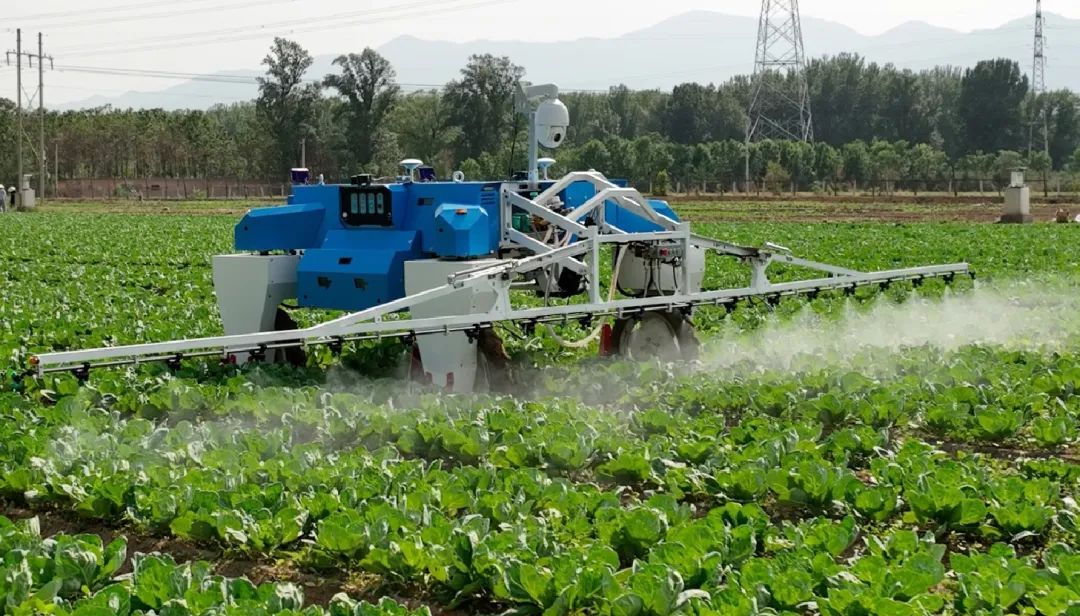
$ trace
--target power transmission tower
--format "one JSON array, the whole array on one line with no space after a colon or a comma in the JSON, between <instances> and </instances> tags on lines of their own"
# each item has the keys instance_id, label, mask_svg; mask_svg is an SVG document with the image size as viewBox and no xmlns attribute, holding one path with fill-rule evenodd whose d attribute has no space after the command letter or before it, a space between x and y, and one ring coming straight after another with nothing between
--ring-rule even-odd
<instances>
[{"instance_id":1,"label":"power transmission tower","mask_svg":"<svg viewBox=\"0 0 1080 616\"><path fill-rule=\"evenodd\" d=\"M762 0L751 97L746 134L746 145L765 139L781 139L807 142L814 140L812 117L806 71L806 61L798 0ZM749 186L750 176L748 146L746 165L747 181Z\"/></svg>"},{"instance_id":2,"label":"power transmission tower","mask_svg":"<svg viewBox=\"0 0 1080 616\"><path fill-rule=\"evenodd\" d=\"M1041 128L1044 152L1049 153L1048 111L1045 98L1046 90L1045 74L1046 70L1044 19L1042 8L1042 0L1036 0L1036 16L1034 50L1034 61L1032 75L1033 108L1038 111L1038 117L1033 117L1029 132L1029 156L1034 151L1036 142L1036 127Z\"/></svg>"},{"instance_id":3,"label":"power transmission tower","mask_svg":"<svg viewBox=\"0 0 1080 616\"><path fill-rule=\"evenodd\" d=\"M38 163L39 197L44 199L46 181L45 120L44 91L44 64L47 60L52 68L53 58L44 54L43 45L43 35L38 32L38 50L36 54L28 51L23 51L21 29L17 29L17 48L6 52L6 62L10 67L14 55L17 69L17 170L16 189L20 194L19 198L21 204L24 169L24 161L23 150L25 142L36 155ZM35 148L33 136L25 128L23 108L24 97L28 108L37 102L39 126L37 144ZM33 69L36 60L38 71L38 86L32 93L24 89L22 75L24 58L28 60L29 69Z\"/></svg>"}]
</instances>

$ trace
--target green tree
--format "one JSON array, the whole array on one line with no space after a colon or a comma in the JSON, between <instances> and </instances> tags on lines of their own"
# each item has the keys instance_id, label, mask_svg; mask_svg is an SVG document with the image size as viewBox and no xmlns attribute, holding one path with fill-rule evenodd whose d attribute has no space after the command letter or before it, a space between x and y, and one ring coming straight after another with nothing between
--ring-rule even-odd
<instances>
[{"instance_id":1,"label":"green tree","mask_svg":"<svg viewBox=\"0 0 1080 616\"><path fill-rule=\"evenodd\" d=\"M16 137L16 104L11 100L4 98L0 98L0 143L7 144L14 144ZM14 147L0 147L0 182L6 184L15 179L17 172L17 164ZM3 198L7 197L6 192Z\"/></svg>"},{"instance_id":2,"label":"green tree","mask_svg":"<svg viewBox=\"0 0 1080 616\"><path fill-rule=\"evenodd\" d=\"M707 192L706 184L710 178L715 177L715 163L712 150L707 143L700 143L695 145L692 151L692 163L694 179L698 182L701 192Z\"/></svg>"},{"instance_id":3,"label":"green tree","mask_svg":"<svg viewBox=\"0 0 1080 616\"><path fill-rule=\"evenodd\" d=\"M764 177L764 182L766 189L776 195L782 194L792 183L792 178L790 173L780 163L771 161L767 165L766 171Z\"/></svg>"},{"instance_id":4,"label":"green tree","mask_svg":"<svg viewBox=\"0 0 1080 616\"><path fill-rule=\"evenodd\" d=\"M920 74L921 89L923 94L922 109L930 117L931 133L928 141L954 160L964 153L964 132L959 111L959 101L962 88L963 69L949 66L935 68ZM910 136L902 136L909 140Z\"/></svg>"},{"instance_id":5,"label":"green tree","mask_svg":"<svg viewBox=\"0 0 1080 616\"><path fill-rule=\"evenodd\" d=\"M319 97L318 85L304 83L304 76L313 61L311 55L296 42L278 37L274 41L270 52L261 63L267 67L266 76L258 78L259 94L256 105L265 128L274 138L275 148L274 175L283 176L299 159L301 127L306 125L312 120L315 103Z\"/></svg>"},{"instance_id":6,"label":"green tree","mask_svg":"<svg viewBox=\"0 0 1080 616\"><path fill-rule=\"evenodd\" d=\"M512 138L511 132L512 102L517 83L524 77L524 69L512 63L509 58L487 54L471 56L467 64L462 70L460 79L450 82L446 88L445 98L454 124L460 128L458 143L458 156L477 158L483 153L497 151L501 142Z\"/></svg>"},{"instance_id":7,"label":"green tree","mask_svg":"<svg viewBox=\"0 0 1080 616\"><path fill-rule=\"evenodd\" d=\"M948 170L948 159L944 153L927 144L918 144L910 150L907 156L908 162L908 174L912 182L912 189L917 194L920 186L927 189L932 182L939 180L945 176Z\"/></svg>"},{"instance_id":8,"label":"green tree","mask_svg":"<svg viewBox=\"0 0 1080 616\"><path fill-rule=\"evenodd\" d=\"M459 169L465 176L466 180L471 181L476 181L482 179L483 173L481 165L476 159L469 158L462 161L459 165Z\"/></svg>"},{"instance_id":9,"label":"green tree","mask_svg":"<svg viewBox=\"0 0 1080 616\"><path fill-rule=\"evenodd\" d=\"M716 171L716 177L719 181L721 192L724 192L730 188L734 191L734 186L739 180L744 178L745 172L745 145L741 142L729 139L713 143L711 147L713 163Z\"/></svg>"},{"instance_id":10,"label":"green tree","mask_svg":"<svg viewBox=\"0 0 1080 616\"><path fill-rule=\"evenodd\" d=\"M609 102L609 109L615 123L615 134L625 139L634 139L641 134L642 130L648 123L647 110L640 95L624 85L619 85L610 88L607 98Z\"/></svg>"},{"instance_id":11,"label":"green tree","mask_svg":"<svg viewBox=\"0 0 1080 616\"><path fill-rule=\"evenodd\" d=\"M657 196L667 196L669 191L670 180L668 172L666 169L662 169L657 172L653 185L652 193Z\"/></svg>"},{"instance_id":12,"label":"green tree","mask_svg":"<svg viewBox=\"0 0 1080 616\"><path fill-rule=\"evenodd\" d=\"M635 182L649 183L653 182L659 170L668 170L673 163L666 144L658 134L648 134L635 139L632 146L634 151L634 170L632 175Z\"/></svg>"},{"instance_id":13,"label":"green tree","mask_svg":"<svg viewBox=\"0 0 1080 616\"><path fill-rule=\"evenodd\" d=\"M835 183L841 178L844 162L840 151L826 143L817 143L814 147L814 175L821 184L823 189L835 193Z\"/></svg>"},{"instance_id":14,"label":"green tree","mask_svg":"<svg viewBox=\"0 0 1080 616\"><path fill-rule=\"evenodd\" d=\"M676 183L676 192L683 192L685 189L684 185L693 181L694 169L693 155L694 147L689 145L673 143L668 145L668 150L673 161L669 170L673 177Z\"/></svg>"},{"instance_id":15,"label":"green tree","mask_svg":"<svg viewBox=\"0 0 1080 616\"><path fill-rule=\"evenodd\" d=\"M1026 162L1028 169L1038 175L1043 185L1043 190L1045 198L1049 196L1049 173L1053 167L1053 162L1048 153L1044 151L1035 151L1030 154Z\"/></svg>"},{"instance_id":16,"label":"green tree","mask_svg":"<svg viewBox=\"0 0 1080 616\"><path fill-rule=\"evenodd\" d=\"M608 175L611 164L611 157L607 147L604 143L598 140L592 140L587 143L578 149L576 153L576 158L579 168L587 170L595 170Z\"/></svg>"},{"instance_id":17,"label":"green tree","mask_svg":"<svg viewBox=\"0 0 1080 616\"><path fill-rule=\"evenodd\" d=\"M1068 167L1072 172L1076 173L1080 173L1080 147L1078 147L1073 153L1069 160Z\"/></svg>"},{"instance_id":18,"label":"green tree","mask_svg":"<svg viewBox=\"0 0 1080 616\"><path fill-rule=\"evenodd\" d=\"M866 144L860 140L844 144L841 154L843 160L842 169L844 179L851 184L853 190L858 190L858 186L870 180L872 169L872 163L870 153Z\"/></svg>"},{"instance_id":19,"label":"green tree","mask_svg":"<svg viewBox=\"0 0 1080 616\"><path fill-rule=\"evenodd\" d=\"M401 99L391 114L389 122L398 137L398 142L405 156L419 158L445 171L451 170L454 163L451 150L460 135L460 129L452 124L449 112L443 95L436 91L413 93Z\"/></svg>"},{"instance_id":20,"label":"green tree","mask_svg":"<svg viewBox=\"0 0 1080 616\"><path fill-rule=\"evenodd\" d=\"M793 194L797 192L801 186L807 185L813 178L815 158L815 152L813 144L804 142L786 141L780 143L780 163L787 170L792 182L790 188Z\"/></svg>"},{"instance_id":21,"label":"green tree","mask_svg":"<svg viewBox=\"0 0 1080 616\"><path fill-rule=\"evenodd\" d=\"M373 161L380 145L383 154L391 148L386 135L385 121L400 97L400 88L395 82L396 74L390 62L371 48L366 48L359 54L352 53L337 57L332 64L340 69L340 74L325 75L323 86L336 90L346 101L345 109L347 118L349 143L359 166L366 169Z\"/></svg>"},{"instance_id":22,"label":"green tree","mask_svg":"<svg viewBox=\"0 0 1080 616\"><path fill-rule=\"evenodd\" d=\"M865 59L856 54L845 53L834 57L826 57L812 60L807 68L812 108L814 112L814 127L816 140L839 146L859 139L866 140L874 138L872 122L855 122L852 118L873 118L878 115L879 107L878 83L881 70L876 64L867 64Z\"/></svg>"},{"instance_id":23,"label":"green tree","mask_svg":"<svg viewBox=\"0 0 1080 616\"><path fill-rule=\"evenodd\" d=\"M609 164L607 173L614 177L630 180L634 173L636 165L635 162L635 151L632 142L613 135L604 142L609 154Z\"/></svg>"},{"instance_id":24,"label":"green tree","mask_svg":"<svg viewBox=\"0 0 1080 616\"><path fill-rule=\"evenodd\" d=\"M665 107L663 125L667 136L678 144L694 144L709 140L709 120L712 111L715 92L700 84L694 83L676 85Z\"/></svg>"},{"instance_id":25,"label":"green tree","mask_svg":"<svg viewBox=\"0 0 1080 616\"><path fill-rule=\"evenodd\" d=\"M1047 94L1045 98L1048 116L1049 134L1049 153L1057 168L1062 168L1076 148L1080 147L1080 96L1068 90L1061 90Z\"/></svg>"},{"instance_id":26,"label":"green tree","mask_svg":"<svg viewBox=\"0 0 1080 616\"><path fill-rule=\"evenodd\" d=\"M896 182L904 176L906 170L905 157L907 150L907 144L902 142L892 143L885 141L876 141L870 146L871 171L873 178L880 186L882 191L890 194L894 192L896 187Z\"/></svg>"},{"instance_id":27,"label":"green tree","mask_svg":"<svg viewBox=\"0 0 1080 616\"><path fill-rule=\"evenodd\" d=\"M760 191L764 181L764 177L768 167L768 163L773 162L779 164L781 160L781 148L778 142L766 139L756 143L750 144L749 151L750 172L751 180Z\"/></svg>"},{"instance_id":28,"label":"green tree","mask_svg":"<svg viewBox=\"0 0 1080 616\"><path fill-rule=\"evenodd\" d=\"M369 169L375 173L384 177L393 177L400 171L399 166L403 158L403 154L399 146L397 135L385 125L380 125L375 128L374 136L372 145L373 157L369 164L364 169Z\"/></svg>"},{"instance_id":29,"label":"green tree","mask_svg":"<svg viewBox=\"0 0 1080 616\"><path fill-rule=\"evenodd\" d=\"M1026 125L1023 121L1023 106L1028 93L1028 80L1016 62L1004 59L980 62L973 68L964 72L959 101L959 113L965 130L967 151L997 151L1016 148L1027 135Z\"/></svg>"},{"instance_id":30,"label":"green tree","mask_svg":"<svg viewBox=\"0 0 1080 616\"><path fill-rule=\"evenodd\" d=\"M1017 169L1025 166L1025 159L1021 154L1015 151L1007 150L1002 150L995 156L993 167L994 179L999 191L1009 184L1012 172Z\"/></svg>"},{"instance_id":31,"label":"green tree","mask_svg":"<svg viewBox=\"0 0 1080 616\"><path fill-rule=\"evenodd\" d=\"M875 133L879 138L891 141L900 140L922 142L929 141L932 130L931 121L932 117L924 107L925 99L919 78L910 70L898 71L889 66L883 78L881 106L877 115L878 126Z\"/></svg>"}]
</instances>

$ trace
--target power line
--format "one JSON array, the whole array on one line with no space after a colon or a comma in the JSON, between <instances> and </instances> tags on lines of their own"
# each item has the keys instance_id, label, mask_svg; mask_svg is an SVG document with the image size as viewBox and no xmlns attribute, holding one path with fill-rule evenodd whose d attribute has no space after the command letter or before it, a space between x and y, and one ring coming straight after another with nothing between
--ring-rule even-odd
<instances>
[{"instance_id":1,"label":"power line","mask_svg":"<svg viewBox=\"0 0 1080 616\"><path fill-rule=\"evenodd\" d=\"M57 71L116 76L138 77L198 81L243 85L256 85L261 75L236 75L193 73L112 67L59 65L55 67ZM429 88L441 88L444 84L407 83L401 82L396 85L404 87ZM322 79L306 79L302 82L312 84L322 84Z\"/></svg>"},{"instance_id":2,"label":"power line","mask_svg":"<svg viewBox=\"0 0 1080 616\"><path fill-rule=\"evenodd\" d=\"M64 90L91 93L100 94L131 94L131 89L103 88L95 87L91 88L74 86L50 85L50 89ZM160 92L148 92L142 93L147 95L176 97L187 98L220 99L223 98L217 95L190 93L167 93L162 91ZM245 102L249 99L243 98L237 98L222 102Z\"/></svg>"},{"instance_id":3,"label":"power line","mask_svg":"<svg viewBox=\"0 0 1080 616\"><path fill-rule=\"evenodd\" d=\"M100 24L114 24L131 22L157 20L192 14L202 14L210 10L217 12L277 4L293 3L297 0L247 0L249 1L230 4L221 4L208 9L204 7L196 8L173 9L168 11L148 14L71 20L66 22L50 23L47 27L51 30L56 30L92 26Z\"/></svg>"},{"instance_id":4,"label":"power line","mask_svg":"<svg viewBox=\"0 0 1080 616\"><path fill-rule=\"evenodd\" d=\"M154 1L88 9L82 11L68 9L61 11L24 15L6 16L9 21L31 21L46 20L52 18L69 17L74 15L91 13L97 15L103 13L120 12L162 6L176 6L176 0L156 0ZM213 1L214 0L185 0L189 4L193 3Z\"/></svg>"},{"instance_id":5,"label":"power line","mask_svg":"<svg viewBox=\"0 0 1080 616\"><path fill-rule=\"evenodd\" d=\"M151 78L159 78L173 80L186 80L245 85L256 83L257 76L187 73L134 69L102 67L78 66L58 65L55 69L61 72L84 73L89 74Z\"/></svg>"},{"instance_id":6,"label":"power line","mask_svg":"<svg viewBox=\"0 0 1080 616\"><path fill-rule=\"evenodd\" d=\"M934 41L955 40L959 37L970 36L986 36L1005 35L1014 31L1028 31L1030 27L1017 25L1015 26L1003 26L999 28L986 30L979 30L967 32L957 31L951 35L916 39L915 42L920 43ZM633 34L629 34L619 37L615 40L716 40L716 34L702 33L686 33L673 32L662 35L637 36ZM871 39L885 37L887 33L865 36ZM899 45L910 45L911 41L904 43L891 43L884 46L893 47ZM1080 26L1058 26L1055 28L1080 28Z\"/></svg>"},{"instance_id":7,"label":"power line","mask_svg":"<svg viewBox=\"0 0 1080 616\"><path fill-rule=\"evenodd\" d=\"M171 35L168 42L162 42L160 37L138 39L127 42L135 44L101 48L100 44L61 48L65 52L71 54L77 53L85 57L164 49L256 39L275 34L285 34L292 35L309 32L318 32L350 27L356 25L370 25L404 18L415 19L454 11L522 1L518 0L446 0L436 7L431 7L431 0L411 0L390 6L360 11L351 11L315 17L302 22L287 20L208 31ZM415 9L427 8L418 14Z\"/></svg>"},{"instance_id":8,"label":"power line","mask_svg":"<svg viewBox=\"0 0 1080 616\"><path fill-rule=\"evenodd\" d=\"M257 85L261 75L237 75L207 74L111 67L58 65L54 68L59 72L86 73L107 76L115 76L211 82L235 85ZM426 89L444 89L446 84L402 82L396 84L403 88ZM605 93L609 90L563 88L568 92ZM305 79L301 82L318 85L322 83L322 79Z\"/></svg>"}]
</instances>

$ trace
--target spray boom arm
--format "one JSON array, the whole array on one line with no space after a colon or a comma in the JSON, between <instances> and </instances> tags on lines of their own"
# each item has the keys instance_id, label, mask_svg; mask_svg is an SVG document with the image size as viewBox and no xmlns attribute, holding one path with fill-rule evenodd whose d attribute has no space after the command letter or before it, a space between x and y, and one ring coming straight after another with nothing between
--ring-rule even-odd
<instances>
[{"instance_id":1,"label":"spray boom arm","mask_svg":"<svg viewBox=\"0 0 1080 616\"><path fill-rule=\"evenodd\" d=\"M176 362L187 357L219 357L224 360L242 353L264 356L268 350L325 345L336 348L346 341L399 337L404 338L465 332L472 336L499 323L518 322L528 331L538 324L589 322L598 315L632 319L650 312L689 313L698 306L733 306L756 297L774 305L785 297L816 294L830 289L852 292L859 287L938 278L951 282L958 275L973 275L967 263L865 272L799 258L783 247L769 244L762 248L745 247L692 233L689 224L671 219L633 189L618 187L594 171L570 174L531 200L505 186L500 198L504 212L517 208L541 218L569 238L565 246L542 244L508 226L503 226L502 249L532 255L485 263L450 274L442 285L340 317L310 328L42 354L31 357L31 371L36 374L71 371L82 378L94 366L108 367L154 361ZM674 267L673 292L614 300L611 293L602 293L601 280L613 278L601 274L605 246L622 247L635 246L671 250L685 256L696 250L735 258L750 268L749 285L738 288L706 291L693 284L686 257ZM515 306L510 288L530 273L563 266L584 274L586 298L584 302L540 306ZM461 291L492 294L500 299L488 310L477 313L415 318L402 313L444 302ZM574 182L588 182L596 188L596 196L567 214L548 207L561 190ZM627 233L604 217L605 203L656 224L658 231ZM779 283L770 281L768 271L774 263L822 273L818 278ZM582 224L582 219L592 216L593 224Z\"/></svg>"}]
</instances>

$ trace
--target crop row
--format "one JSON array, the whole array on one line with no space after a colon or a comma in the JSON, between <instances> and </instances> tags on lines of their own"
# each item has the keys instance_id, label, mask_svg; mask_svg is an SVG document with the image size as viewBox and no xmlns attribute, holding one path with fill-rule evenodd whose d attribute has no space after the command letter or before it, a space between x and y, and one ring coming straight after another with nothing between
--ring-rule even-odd
<instances>
[{"instance_id":1,"label":"crop row","mask_svg":"<svg viewBox=\"0 0 1080 616\"><path fill-rule=\"evenodd\" d=\"M275 614L291 616L430 616L428 608L411 610L387 598L375 604L353 601L343 594L334 597L327 608L305 607L302 590L293 584L265 583L257 586L244 579L230 579L212 574L212 566L205 562L178 564L169 556L136 554L128 561L126 540L118 538L105 545L97 535L58 535L42 539L34 520L18 525L0 515L0 552L6 555L0 565L0 607L9 614L52 614L58 616L130 616L148 614L179 616L206 614L256 616ZM129 564L131 573L121 575L120 571Z\"/></svg>"},{"instance_id":2,"label":"crop row","mask_svg":"<svg viewBox=\"0 0 1080 616\"><path fill-rule=\"evenodd\" d=\"M451 601L481 598L527 605L538 604L501 586L518 563L576 562L598 552L616 580L648 562L682 577L669 588L710 592L710 606L719 597L690 565L677 565L687 546L669 546L702 516L714 519L716 536L745 538L740 548L710 544L707 551L725 553L733 575L758 559L774 563L773 535L789 526L770 525L770 518L789 508L796 527L845 525L877 535L882 524L898 522L975 542L1011 541L1048 546L1052 539L1072 542L1075 515L1070 506L1077 471L1068 463L1031 463L1015 468L978 459L951 460L914 441L891 449L887 432L846 420L826 426L820 419L843 405L829 390L830 386L859 397L880 387L877 381L851 373L773 384L772 395L752 396L765 382L743 382L744 391L716 392L692 380L666 392L649 386L635 398L649 410L627 413L569 403L487 402L427 398L402 411L350 394L274 388L220 395L176 381L142 399L149 405L169 401L161 410L105 408L121 400L86 388L62 398L56 407L16 418L4 425L32 427L3 440L28 448L6 468L8 492L29 494L38 502L71 503L84 514L111 519L124 518L186 538L267 551L299 543L317 567L342 562L394 579L428 585ZM793 414L792 391L818 396L800 420ZM743 408L743 422L728 428L725 412ZM1071 383L1036 381L1061 396ZM463 553L486 555L482 565L461 561ZM131 416L172 417L168 426ZM649 409L650 395L660 396L669 406ZM712 582L727 592L731 587L724 576ZM785 607L784 598L764 603Z\"/></svg>"}]
</instances>

